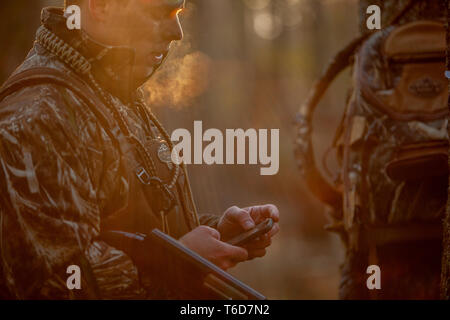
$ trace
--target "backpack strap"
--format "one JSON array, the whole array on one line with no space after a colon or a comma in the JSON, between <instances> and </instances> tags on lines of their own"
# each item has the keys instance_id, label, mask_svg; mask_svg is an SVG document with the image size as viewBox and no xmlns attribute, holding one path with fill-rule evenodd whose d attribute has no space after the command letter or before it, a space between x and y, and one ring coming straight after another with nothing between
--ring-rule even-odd
<instances>
[{"instance_id":1,"label":"backpack strap","mask_svg":"<svg viewBox=\"0 0 450 320\"><path fill-rule=\"evenodd\" d=\"M329 205L334 209L334 213L337 218L342 218L342 203L343 199L342 194L337 188L328 182L317 167L312 144L312 122L314 111L329 87L336 77L351 64L352 57L354 56L358 49L374 32L369 32L357 38L352 41L334 57L324 73L315 83L306 101L300 108L296 115L295 124L297 128L297 133L295 154L297 162L305 178L307 184L310 189L319 200ZM398 24L408 11L416 4L415 0L408 0L400 9L398 13L389 22L386 27Z\"/></svg>"},{"instance_id":2,"label":"backpack strap","mask_svg":"<svg viewBox=\"0 0 450 320\"><path fill-rule=\"evenodd\" d=\"M342 205L342 194L323 177L316 165L313 147L312 146L312 127L311 125L314 112L317 106L330 85L338 75L350 65L351 58L359 47L367 38L370 34L366 34L355 39L335 56L323 75L314 85L306 101L300 108L296 116L297 136L295 152L298 164L302 171L308 186L318 199L336 209L335 211L339 212Z\"/></svg>"}]
</instances>

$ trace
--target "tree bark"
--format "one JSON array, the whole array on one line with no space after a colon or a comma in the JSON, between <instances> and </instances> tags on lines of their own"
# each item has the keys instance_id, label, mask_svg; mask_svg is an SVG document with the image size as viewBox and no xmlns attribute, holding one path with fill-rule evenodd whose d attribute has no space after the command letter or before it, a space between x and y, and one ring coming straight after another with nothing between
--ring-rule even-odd
<instances>
[{"instance_id":1,"label":"tree bark","mask_svg":"<svg viewBox=\"0 0 450 320\"><path fill-rule=\"evenodd\" d=\"M443 246L442 273L441 292L441 296L443 299L450 300L450 188L449 188L447 205L446 216L444 220L444 239ZM450 30L449 26L450 20L450 0L445 0L442 2L446 2L446 18L447 41L447 70L450 70ZM448 125L448 131L450 137L450 125ZM449 94L450 92L450 80L449 82ZM450 106L450 99L449 101L449 108Z\"/></svg>"},{"instance_id":2,"label":"tree bark","mask_svg":"<svg viewBox=\"0 0 450 320\"><path fill-rule=\"evenodd\" d=\"M2 42L0 53L0 85L23 60L27 53L32 47L35 35L35 31L40 24L40 10L42 6L41 1L14 0L16 1L0 1L0 10L1 14L0 23L0 38ZM18 23L13 21L20 18L24 23ZM7 16L17 18L7 18Z\"/></svg>"}]
</instances>

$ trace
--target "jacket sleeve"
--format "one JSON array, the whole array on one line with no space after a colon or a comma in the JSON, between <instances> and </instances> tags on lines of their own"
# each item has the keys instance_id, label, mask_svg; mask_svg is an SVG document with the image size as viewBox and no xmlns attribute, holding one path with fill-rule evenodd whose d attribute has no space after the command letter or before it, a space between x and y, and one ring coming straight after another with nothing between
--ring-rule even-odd
<instances>
[{"instance_id":1,"label":"jacket sleeve","mask_svg":"<svg viewBox=\"0 0 450 320\"><path fill-rule=\"evenodd\" d=\"M37 86L24 89L3 101L0 110L0 266L0 275L13 298L27 299L32 298L137 298L141 293L136 266L127 255L101 241L96 240L100 230L101 210L112 198L116 186L111 175L105 177L104 170L113 171L117 168L112 164L104 166L104 154L100 142L101 130L82 105L65 89L49 86ZM67 270L73 264L80 268L80 289L68 289L68 283L76 286L77 282Z\"/></svg>"}]
</instances>

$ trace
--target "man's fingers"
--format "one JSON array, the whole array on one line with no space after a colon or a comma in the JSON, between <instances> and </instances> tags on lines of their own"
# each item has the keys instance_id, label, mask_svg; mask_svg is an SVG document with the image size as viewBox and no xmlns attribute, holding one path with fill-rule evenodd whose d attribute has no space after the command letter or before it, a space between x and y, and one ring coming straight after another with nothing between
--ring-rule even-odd
<instances>
[{"instance_id":1,"label":"man's fingers","mask_svg":"<svg viewBox=\"0 0 450 320\"><path fill-rule=\"evenodd\" d=\"M270 239L272 237L279 232L280 228L278 223L275 223L272 228L267 234Z\"/></svg>"},{"instance_id":2,"label":"man's fingers","mask_svg":"<svg viewBox=\"0 0 450 320\"><path fill-rule=\"evenodd\" d=\"M249 251L267 248L268 247L270 246L272 241L271 240L269 236L265 235L258 239L251 242L244 246Z\"/></svg>"},{"instance_id":3,"label":"man's fingers","mask_svg":"<svg viewBox=\"0 0 450 320\"><path fill-rule=\"evenodd\" d=\"M235 266L236 264L237 263L233 263L230 261L223 261L218 264L218 267L226 271L227 270Z\"/></svg>"},{"instance_id":4,"label":"man's fingers","mask_svg":"<svg viewBox=\"0 0 450 320\"><path fill-rule=\"evenodd\" d=\"M245 208L243 209L249 211L251 216L256 222L257 223L261 222L268 218L272 218L273 222L278 222L279 220L279 211L277 207L275 205L271 204L266 204L268 205L264 205L254 206Z\"/></svg>"},{"instance_id":5,"label":"man's fingers","mask_svg":"<svg viewBox=\"0 0 450 320\"><path fill-rule=\"evenodd\" d=\"M220 241L220 233L215 229L205 226L199 226L178 240L184 245L225 270L235 265L240 262L248 260L248 251L244 248L230 245L225 242Z\"/></svg>"},{"instance_id":6,"label":"man's fingers","mask_svg":"<svg viewBox=\"0 0 450 320\"><path fill-rule=\"evenodd\" d=\"M234 246L224 243L226 247L226 254L230 261L237 262L246 261L248 258L248 252L245 248Z\"/></svg>"},{"instance_id":7,"label":"man's fingers","mask_svg":"<svg viewBox=\"0 0 450 320\"><path fill-rule=\"evenodd\" d=\"M269 204L264 206L263 205L264 209L263 211L268 215L267 218L273 218L271 219L275 222L278 222L279 220L279 212L278 208L275 205Z\"/></svg>"},{"instance_id":8,"label":"man's fingers","mask_svg":"<svg viewBox=\"0 0 450 320\"><path fill-rule=\"evenodd\" d=\"M257 249L259 250L254 250L250 252L249 253L249 259L264 257L266 254L266 249Z\"/></svg>"},{"instance_id":9,"label":"man's fingers","mask_svg":"<svg viewBox=\"0 0 450 320\"><path fill-rule=\"evenodd\" d=\"M249 230L255 227L255 224L248 210L241 209L235 206L235 207L230 208L228 212L228 217L231 221L236 222L245 230Z\"/></svg>"}]
</instances>

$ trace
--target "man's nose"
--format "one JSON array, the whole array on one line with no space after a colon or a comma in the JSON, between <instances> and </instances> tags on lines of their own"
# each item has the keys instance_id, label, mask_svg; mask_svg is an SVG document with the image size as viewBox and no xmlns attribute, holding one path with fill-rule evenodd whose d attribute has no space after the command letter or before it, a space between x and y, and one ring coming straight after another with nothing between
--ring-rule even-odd
<instances>
[{"instance_id":1,"label":"man's nose","mask_svg":"<svg viewBox=\"0 0 450 320\"><path fill-rule=\"evenodd\" d=\"M183 30L180 22L178 17L174 17L173 19L170 19L165 22L163 29L163 34L164 40L173 41L182 40L183 38Z\"/></svg>"}]
</instances>

